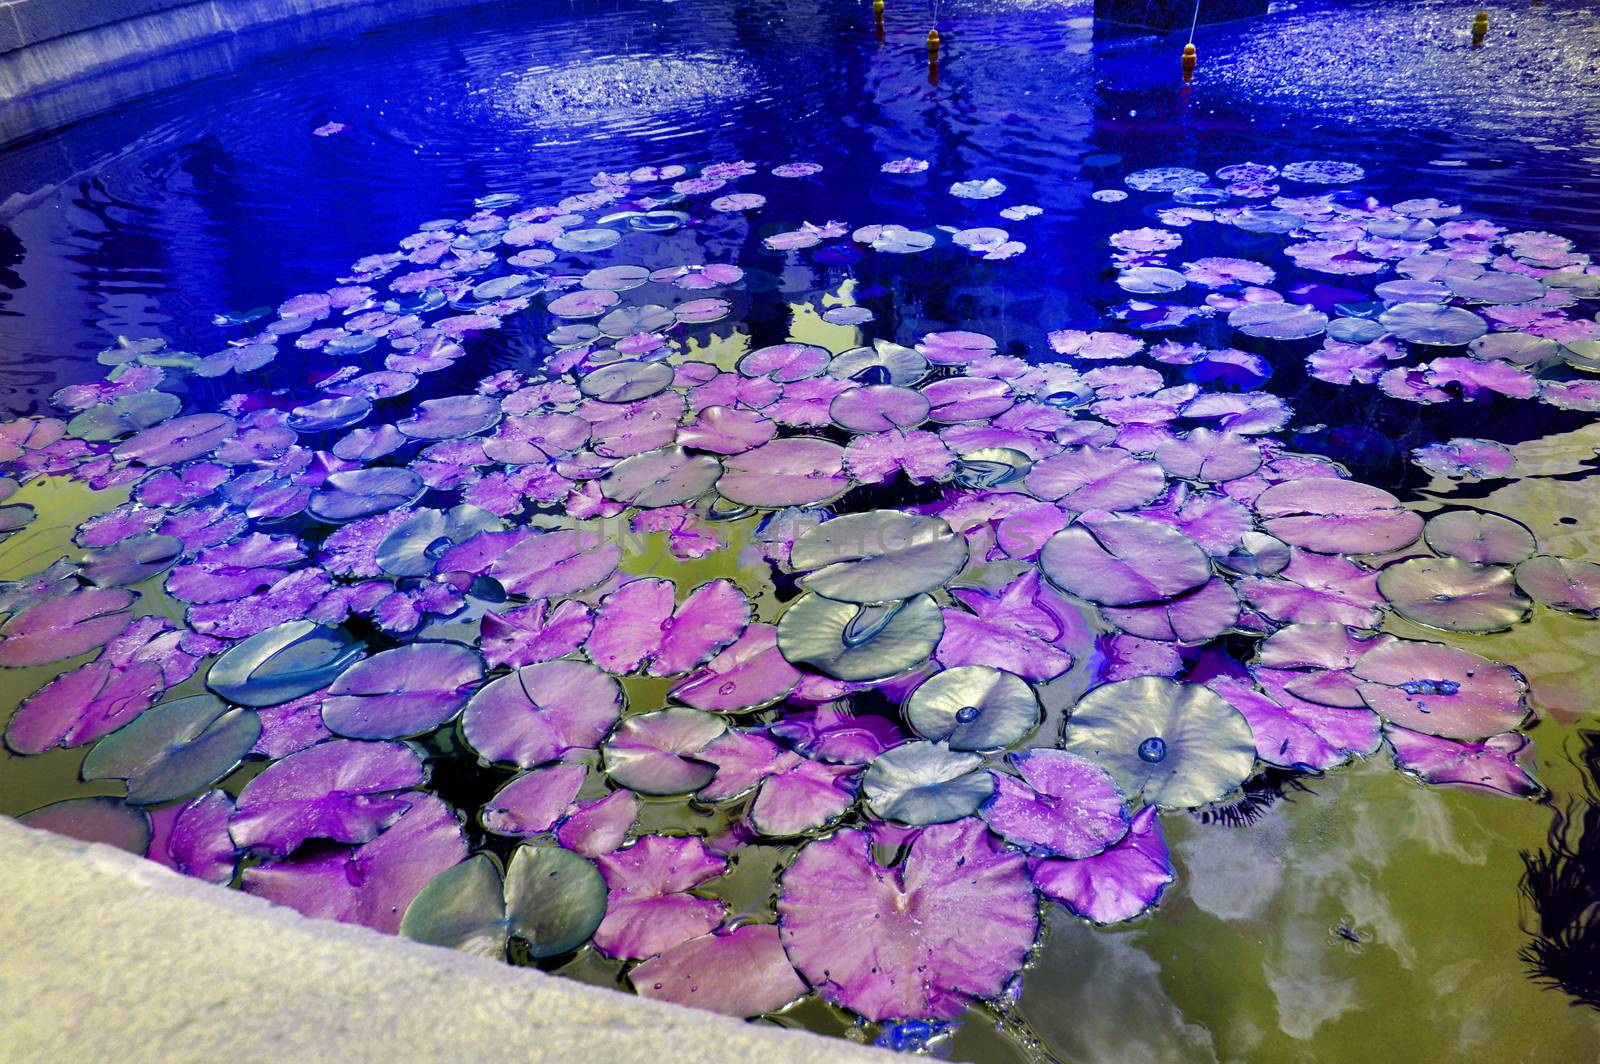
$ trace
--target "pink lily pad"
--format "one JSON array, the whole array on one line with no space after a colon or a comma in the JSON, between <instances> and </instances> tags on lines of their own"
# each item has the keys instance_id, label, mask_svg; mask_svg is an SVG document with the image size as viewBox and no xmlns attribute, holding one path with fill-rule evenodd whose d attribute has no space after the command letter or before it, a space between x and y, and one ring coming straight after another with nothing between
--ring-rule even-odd
<instances>
[{"instance_id":1,"label":"pink lily pad","mask_svg":"<svg viewBox=\"0 0 1600 1064\"><path fill-rule=\"evenodd\" d=\"M1037 932L1036 902L1022 856L998 848L978 819L928 826L914 839L902 864L887 868L874 861L869 836L850 829L806 845L782 876L778 912L783 944L792 962L824 998L874 1021L911 1018L947 1019L959 1016L973 998L996 998L1025 962Z\"/></svg>"},{"instance_id":2,"label":"pink lily pad","mask_svg":"<svg viewBox=\"0 0 1600 1064\"><path fill-rule=\"evenodd\" d=\"M273 764L249 782L241 792L229 828L240 849L280 857L288 854L309 838L325 838L344 843L365 843L375 837L410 807L409 801L396 793L423 784L427 770L416 750L404 743L340 740L312 746Z\"/></svg>"},{"instance_id":3,"label":"pink lily pad","mask_svg":"<svg viewBox=\"0 0 1600 1064\"><path fill-rule=\"evenodd\" d=\"M607 912L593 939L594 945L605 954L622 959L648 958L705 934L722 924L723 902L694 896L686 892L726 871L727 859L710 852L699 838L647 835L626 847L595 858L608 887Z\"/></svg>"},{"instance_id":4,"label":"pink lily pad","mask_svg":"<svg viewBox=\"0 0 1600 1064\"><path fill-rule=\"evenodd\" d=\"M1102 925L1129 920L1153 906L1175 875L1154 806L1147 806L1135 816L1125 838L1100 854L1079 860L1046 860L1035 862L1032 871L1033 883L1046 896L1065 905L1072 912Z\"/></svg>"},{"instance_id":5,"label":"pink lily pad","mask_svg":"<svg viewBox=\"0 0 1600 1064\"><path fill-rule=\"evenodd\" d=\"M628 975L640 996L740 1017L753 1016L778 1010L807 993L808 987L796 974L783 949L778 928L769 924L748 924L730 931L721 931L684 942L637 966Z\"/></svg>"},{"instance_id":6,"label":"pink lily pad","mask_svg":"<svg viewBox=\"0 0 1600 1064\"><path fill-rule=\"evenodd\" d=\"M1515 760L1530 745L1527 737L1516 733L1497 734L1479 742L1443 738L1391 725L1383 732L1394 751L1396 766L1431 784L1456 784L1487 789L1515 797L1530 797L1542 793L1543 787Z\"/></svg>"},{"instance_id":7,"label":"pink lily pad","mask_svg":"<svg viewBox=\"0 0 1600 1064\"><path fill-rule=\"evenodd\" d=\"M570 754L594 749L620 716L624 695L617 681L592 665L576 661L558 660L524 666L480 689L467 704L461 720L462 734L473 750L486 759L530 768L543 763L567 758Z\"/></svg>"}]
</instances>

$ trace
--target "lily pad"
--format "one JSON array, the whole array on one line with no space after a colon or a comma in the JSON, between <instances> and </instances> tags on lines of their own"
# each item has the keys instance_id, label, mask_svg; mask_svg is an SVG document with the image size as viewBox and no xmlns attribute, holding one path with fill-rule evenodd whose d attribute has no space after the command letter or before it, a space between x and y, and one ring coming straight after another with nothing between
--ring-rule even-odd
<instances>
[{"instance_id":1,"label":"lily pad","mask_svg":"<svg viewBox=\"0 0 1600 1064\"><path fill-rule=\"evenodd\" d=\"M1525 619L1532 605L1517 587L1510 570L1500 566L1480 565L1451 557L1443 558L1415 558L1390 564L1379 573L1378 589L1402 617L1441 630L1480 633L1502 631Z\"/></svg>"},{"instance_id":2,"label":"lily pad","mask_svg":"<svg viewBox=\"0 0 1600 1064\"><path fill-rule=\"evenodd\" d=\"M35 809L17 816L17 823L39 830L49 831L85 842L109 845L140 856L145 855L150 843L152 828L149 815L142 809L112 797L91 797L59 801Z\"/></svg>"},{"instance_id":3,"label":"lily pad","mask_svg":"<svg viewBox=\"0 0 1600 1064\"><path fill-rule=\"evenodd\" d=\"M1366 652L1353 668L1360 695L1367 704L1388 721L1413 730L1447 738L1478 739L1517 728L1527 716L1526 684L1514 669L1463 650L1429 642L1397 640Z\"/></svg>"},{"instance_id":4,"label":"lily pad","mask_svg":"<svg viewBox=\"0 0 1600 1064\"><path fill-rule=\"evenodd\" d=\"M1099 854L1079 860L1043 860L1033 865L1032 880L1042 894L1066 906L1073 913L1103 925L1129 920L1152 907L1176 877L1154 805L1141 810L1133 819L1126 837Z\"/></svg>"},{"instance_id":5,"label":"lily pad","mask_svg":"<svg viewBox=\"0 0 1600 1064\"><path fill-rule=\"evenodd\" d=\"M373 839L411 808L411 800L398 793L422 785L428 773L418 751L406 744L338 740L314 745L275 762L250 781L240 793L230 824L230 833L240 849L277 857L288 855L308 839L316 838L358 844Z\"/></svg>"},{"instance_id":6,"label":"lily pad","mask_svg":"<svg viewBox=\"0 0 1600 1064\"><path fill-rule=\"evenodd\" d=\"M981 812L993 831L1032 855L1078 859L1098 854L1124 837L1130 826L1123 793L1106 770L1089 759L1062 750L1040 749L1013 754L1007 757L1021 778L996 773L996 792Z\"/></svg>"},{"instance_id":7,"label":"lily pad","mask_svg":"<svg viewBox=\"0 0 1600 1064\"><path fill-rule=\"evenodd\" d=\"M680 447L668 447L623 459L600 480L600 491L608 498L646 508L673 506L699 498L711 489L723 472L723 466L717 459L708 455L691 455Z\"/></svg>"},{"instance_id":8,"label":"lily pad","mask_svg":"<svg viewBox=\"0 0 1600 1064\"><path fill-rule=\"evenodd\" d=\"M591 664L559 659L525 666L484 686L469 700L461 719L462 736L470 747L487 760L529 768L596 748L620 716L623 705L623 691L617 681Z\"/></svg>"},{"instance_id":9,"label":"lily pad","mask_svg":"<svg viewBox=\"0 0 1600 1064\"><path fill-rule=\"evenodd\" d=\"M1442 513L1429 519L1424 527L1423 536L1428 546L1437 552L1469 563L1513 565L1532 557L1537 548L1536 540L1531 530L1521 523L1497 514L1466 510Z\"/></svg>"},{"instance_id":10,"label":"lily pad","mask_svg":"<svg viewBox=\"0 0 1600 1064\"><path fill-rule=\"evenodd\" d=\"M1403 508L1396 497L1382 489L1354 481L1323 477L1308 477L1275 484L1256 498L1255 508L1267 532L1294 546L1329 554L1361 554L1397 550L1414 542L1424 525L1421 516Z\"/></svg>"},{"instance_id":11,"label":"lily pad","mask_svg":"<svg viewBox=\"0 0 1600 1064\"><path fill-rule=\"evenodd\" d=\"M908 742L882 753L869 764L862 778L862 792L871 811L883 819L917 826L955 821L973 815L994 792L994 778L982 770L983 759L976 754L952 751L947 744L931 742Z\"/></svg>"},{"instance_id":12,"label":"lily pad","mask_svg":"<svg viewBox=\"0 0 1600 1064\"><path fill-rule=\"evenodd\" d=\"M261 722L253 710L228 705L213 695L201 694L160 703L96 744L85 759L80 773L85 780L120 779L127 782L127 802L142 805L171 801L207 787L229 774L251 751L261 734Z\"/></svg>"},{"instance_id":13,"label":"lily pad","mask_svg":"<svg viewBox=\"0 0 1600 1064\"><path fill-rule=\"evenodd\" d=\"M427 491L427 486L421 477L412 470L393 467L377 467L342 471L329 475L318 490L313 493L306 511L321 522L338 524L412 505Z\"/></svg>"},{"instance_id":14,"label":"lily pad","mask_svg":"<svg viewBox=\"0 0 1600 1064\"><path fill-rule=\"evenodd\" d=\"M1206 687L1148 676L1103 685L1088 692L1069 712L1062 745L1067 751L1087 757L1106 767L1130 797L1139 797L1151 804L1171 808L1187 808L1214 802L1239 786L1255 767L1256 743L1247 719L1234 707Z\"/></svg>"},{"instance_id":15,"label":"lily pad","mask_svg":"<svg viewBox=\"0 0 1600 1064\"><path fill-rule=\"evenodd\" d=\"M1516 565L1515 576L1518 586L1535 600L1552 608L1587 616L1600 615L1600 563L1548 556L1538 556Z\"/></svg>"},{"instance_id":16,"label":"lily pad","mask_svg":"<svg viewBox=\"0 0 1600 1064\"><path fill-rule=\"evenodd\" d=\"M911 669L929 658L943 634L944 622L938 605L927 595L873 605L844 602L810 592L794 601L780 618L777 627L778 648L790 663L808 664L834 678L854 682L882 680Z\"/></svg>"},{"instance_id":17,"label":"lily pad","mask_svg":"<svg viewBox=\"0 0 1600 1064\"><path fill-rule=\"evenodd\" d=\"M778 928L770 924L746 924L730 931L721 931L687 941L637 965L628 976L640 996L739 1017L753 1016L776 1011L806 994L809 989L795 972L783 949Z\"/></svg>"},{"instance_id":18,"label":"lily pad","mask_svg":"<svg viewBox=\"0 0 1600 1064\"><path fill-rule=\"evenodd\" d=\"M335 734L358 739L395 739L426 734L455 717L483 676L485 663L476 650L453 642L417 642L376 654L346 669L329 688L321 709L324 723Z\"/></svg>"},{"instance_id":19,"label":"lily pad","mask_svg":"<svg viewBox=\"0 0 1600 1064\"><path fill-rule=\"evenodd\" d=\"M786 437L777 439L741 454L729 456L723 463L723 472L716 484L718 492L729 501L748 506L775 509L791 506L817 505L842 495L852 484L843 470L845 450L836 443L811 437Z\"/></svg>"},{"instance_id":20,"label":"lily pad","mask_svg":"<svg viewBox=\"0 0 1600 1064\"><path fill-rule=\"evenodd\" d=\"M681 794L699 790L711 782L719 768L713 761L695 756L726 731L727 725L720 717L699 710L675 707L664 710L628 717L606 742L603 749L606 771L615 782L640 794L653 795Z\"/></svg>"},{"instance_id":21,"label":"lily pad","mask_svg":"<svg viewBox=\"0 0 1600 1064\"><path fill-rule=\"evenodd\" d=\"M850 829L806 845L783 874L777 907L783 944L790 959L823 998L875 1021L894 1019L949 1019L961 1016L973 999L998 997L1025 963L1037 933L1037 903L1022 856L994 844L980 820L932 826L915 837L901 864L885 868L874 860L869 835Z\"/></svg>"},{"instance_id":22,"label":"lily pad","mask_svg":"<svg viewBox=\"0 0 1600 1064\"><path fill-rule=\"evenodd\" d=\"M807 530L797 538L789 556L791 569L809 570L799 583L808 590L839 602L878 603L907 598L945 585L967 565L967 544L942 518L912 515L888 509L840 516Z\"/></svg>"},{"instance_id":23,"label":"lily pad","mask_svg":"<svg viewBox=\"0 0 1600 1064\"><path fill-rule=\"evenodd\" d=\"M643 400L664 391L673 384L674 372L671 366L663 362L624 361L608 365L587 374L578 383L583 394L604 402L622 404Z\"/></svg>"},{"instance_id":24,"label":"lily pad","mask_svg":"<svg viewBox=\"0 0 1600 1064\"><path fill-rule=\"evenodd\" d=\"M344 631L301 620L276 625L234 644L213 663L206 677L207 686L230 702L251 707L275 706L325 688L363 655L366 647Z\"/></svg>"},{"instance_id":25,"label":"lily pad","mask_svg":"<svg viewBox=\"0 0 1600 1064\"><path fill-rule=\"evenodd\" d=\"M1166 600L1204 584L1212 575L1210 559L1194 542L1178 530L1151 520L1105 514L1087 515L1049 539L1040 553L1040 567L1053 584L1072 594L1106 606L1129 606Z\"/></svg>"},{"instance_id":26,"label":"lily pad","mask_svg":"<svg viewBox=\"0 0 1600 1064\"><path fill-rule=\"evenodd\" d=\"M44 664L70 658L102 646L124 630L132 619L128 610L137 596L123 589L82 588L37 604L14 614L0 628L0 666L17 667Z\"/></svg>"},{"instance_id":27,"label":"lily pad","mask_svg":"<svg viewBox=\"0 0 1600 1064\"><path fill-rule=\"evenodd\" d=\"M942 670L919 685L905 704L906 721L923 738L947 744L956 751L990 751L1003 749L1025 738L1037 726L1042 711L1031 686L1017 675L987 666L970 665Z\"/></svg>"},{"instance_id":28,"label":"lily pad","mask_svg":"<svg viewBox=\"0 0 1600 1064\"><path fill-rule=\"evenodd\" d=\"M573 951L590 939L606 913L606 883L592 861L568 849L547 845L522 845L513 852L503 880L497 862L490 855L480 853L436 876L410 903L399 926L399 934L417 941L501 960L512 940L519 942L531 958L553 957Z\"/></svg>"},{"instance_id":29,"label":"lily pad","mask_svg":"<svg viewBox=\"0 0 1600 1064\"><path fill-rule=\"evenodd\" d=\"M1463 308L1440 304L1411 302L1396 304L1381 314L1378 320L1389 333L1401 339L1427 346L1455 346L1468 344L1488 332L1488 325L1481 316Z\"/></svg>"}]
</instances>

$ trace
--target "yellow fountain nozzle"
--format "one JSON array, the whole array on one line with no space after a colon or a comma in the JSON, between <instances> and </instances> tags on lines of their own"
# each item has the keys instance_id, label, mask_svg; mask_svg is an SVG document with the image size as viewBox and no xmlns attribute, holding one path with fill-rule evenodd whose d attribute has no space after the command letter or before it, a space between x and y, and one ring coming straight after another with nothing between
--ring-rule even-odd
<instances>
[{"instance_id":1,"label":"yellow fountain nozzle","mask_svg":"<svg viewBox=\"0 0 1600 1064\"><path fill-rule=\"evenodd\" d=\"M928 34L927 41L927 45L930 50L937 50L940 46L941 42L939 32L935 29L931 29Z\"/></svg>"},{"instance_id":2,"label":"yellow fountain nozzle","mask_svg":"<svg viewBox=\"0 0 1600 1064\"><path fill-rule=\"evenodd\" d=\"M1192 80L1193 74L1197 64L1197 50L1193 43L1185 44L1181 62L1183 77L1186 83Z\"/></svg>"},{"instance_id":3,"label":"yellow fountain nozzle","mask_svg":"<svg viewBox=\"0 0 1600 1064\"><path fill-rule=\"evenodd\" d=\"M1488 16L1486 10L1480 10L1475 16L1472 28L1472 42L1474 46L1479 46L1483 43L1488 27Z\"/></svg>"},{"instance_id":4,"label":"yellow fountain nozzle","mask_svg":"<svg viewBox=\"0 0 1600 1064\"><path fill-rule=\"evenodd\" d=\"M881 16L884 12L885 6L884 0L873 0L872 7L875 13Z\"/></svg>"}]
</instances>

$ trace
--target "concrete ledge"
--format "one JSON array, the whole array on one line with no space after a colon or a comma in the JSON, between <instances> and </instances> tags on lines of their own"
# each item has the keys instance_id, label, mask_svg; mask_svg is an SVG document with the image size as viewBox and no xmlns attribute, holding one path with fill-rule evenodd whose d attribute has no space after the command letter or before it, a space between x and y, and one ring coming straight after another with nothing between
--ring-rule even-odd
<instances>
[{"instance_id":1,"label":"concrete ledge","mask_svg":"<svg viewBox=\"0 0 1600 1064\"><path fill-rule=\"evenodd\" d=\"M32 830L0 816L0 1056L10 1064L61 1064L73 1061L277 1064L296 1060L392 1064L396 1061L603 1061L607 1064L743 1061L824 1064L886 1060L882 1052L823 1037L698 1012L382 935L357 927L310 919L253 897L200 883L121 851Z\"/></svg>"}]
</instances>

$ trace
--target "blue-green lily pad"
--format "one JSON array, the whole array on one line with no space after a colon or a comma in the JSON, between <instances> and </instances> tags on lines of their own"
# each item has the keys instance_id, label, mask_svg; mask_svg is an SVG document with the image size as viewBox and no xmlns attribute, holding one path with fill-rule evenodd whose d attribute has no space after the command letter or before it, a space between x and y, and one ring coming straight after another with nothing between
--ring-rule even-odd
<instances>
[{"instance_id":1,"label":"blue-green lily pad","mask_svg":"<svg viewBox=\"0 0 1600 1064\"><path fill-rule=\"evenodd\" d=\"M512 939L523 944L531 958L545 958L571 952L589 940L605 916L607 899L606 883L594 863L574 851L551 845L524 845L517 848L503 877L495 858L482 852L434 877L407 907L398 932L406 938L502 960Z\"/></svg>"},{"instance_id":2,"label":"blue-green lily pad","mask_svg":"<svg viewBox=\"0 0 1600 1064\"><path fill-rule=\"evenodd\" d=\"M793 664L807 664L842 681L863 682L885 679L915 667L928 659L943 634L944 622L939 607L928 594L874 605L844 602L809 592L793 602L777 623L778 650Z\"/></svg>"},{"instance_id":3,"label":"blue-green lily pad","mask_svg":"<svg viewBox=\"0 0 1600 1064\"><path fill-rule=\"evenodd\" d=\"M871 762L862 778L862 791L872 812L883 819L919 826L954 821L973 815L994 792L994 776L982 770L983 758L973 753L954 752L945 744L929 742L908 742L882 753Z\"/></svg>"},{"instance_id":4,"label":"blue-green lily pad","mask_svg":"<svg viewBox=\"0 0 1600 1064\"><path fill-rule=\"evenodd\" d=\"M225 651L211 667L205 685L230 702L255 707L279 705L327 686L362 656L366 647L343 630L319 626L305 619L279 624L247 638Z\"/></svg>"},{"instance_id":5,"label":"blue-green lily pad","mask_svg":"<svg viewBox=\"0 0 1600 1064\"><path fill-rule=\"evenodd\" d=\"M966 566L968 555L966 542L943 518L914 515L892 510L879 510L840 516L807 530L795 540L790 559L792 570L813 570L799 580L805 589L841 602L878 603L903 599L944 586Z\"/></svg>"},{"instance_id":6,"label":"blue-green lily pad","mask_svg":"<svg viewBox=\"0 0 1600 1064\"><path fill-rule=\"evenodd\" d=\"M1003 749L1024 738L1037 726L1041 713L1039 701L1028 683L1017 675L987 666L971 665L946 669L927 679L910 695L905 707L906 719L915 732L930 740L947 743L951 749L961 751L991 751Z\"/></svg>"},{"instance_id":7,"label":"blue-green lily pad","mask_svg":"<svg viewBox=\"0 0 1600 1064\"><path fill-rule=\"evenodd\" d=\"M80 769L84 780L119 779L127 782L127 802L143 805L170 801L209 787L232 772L249 753L261 735L261 721L254 710L230 705L214 695L198 694L161 703L94 745Z\"/></svg>"}]
</instances>

